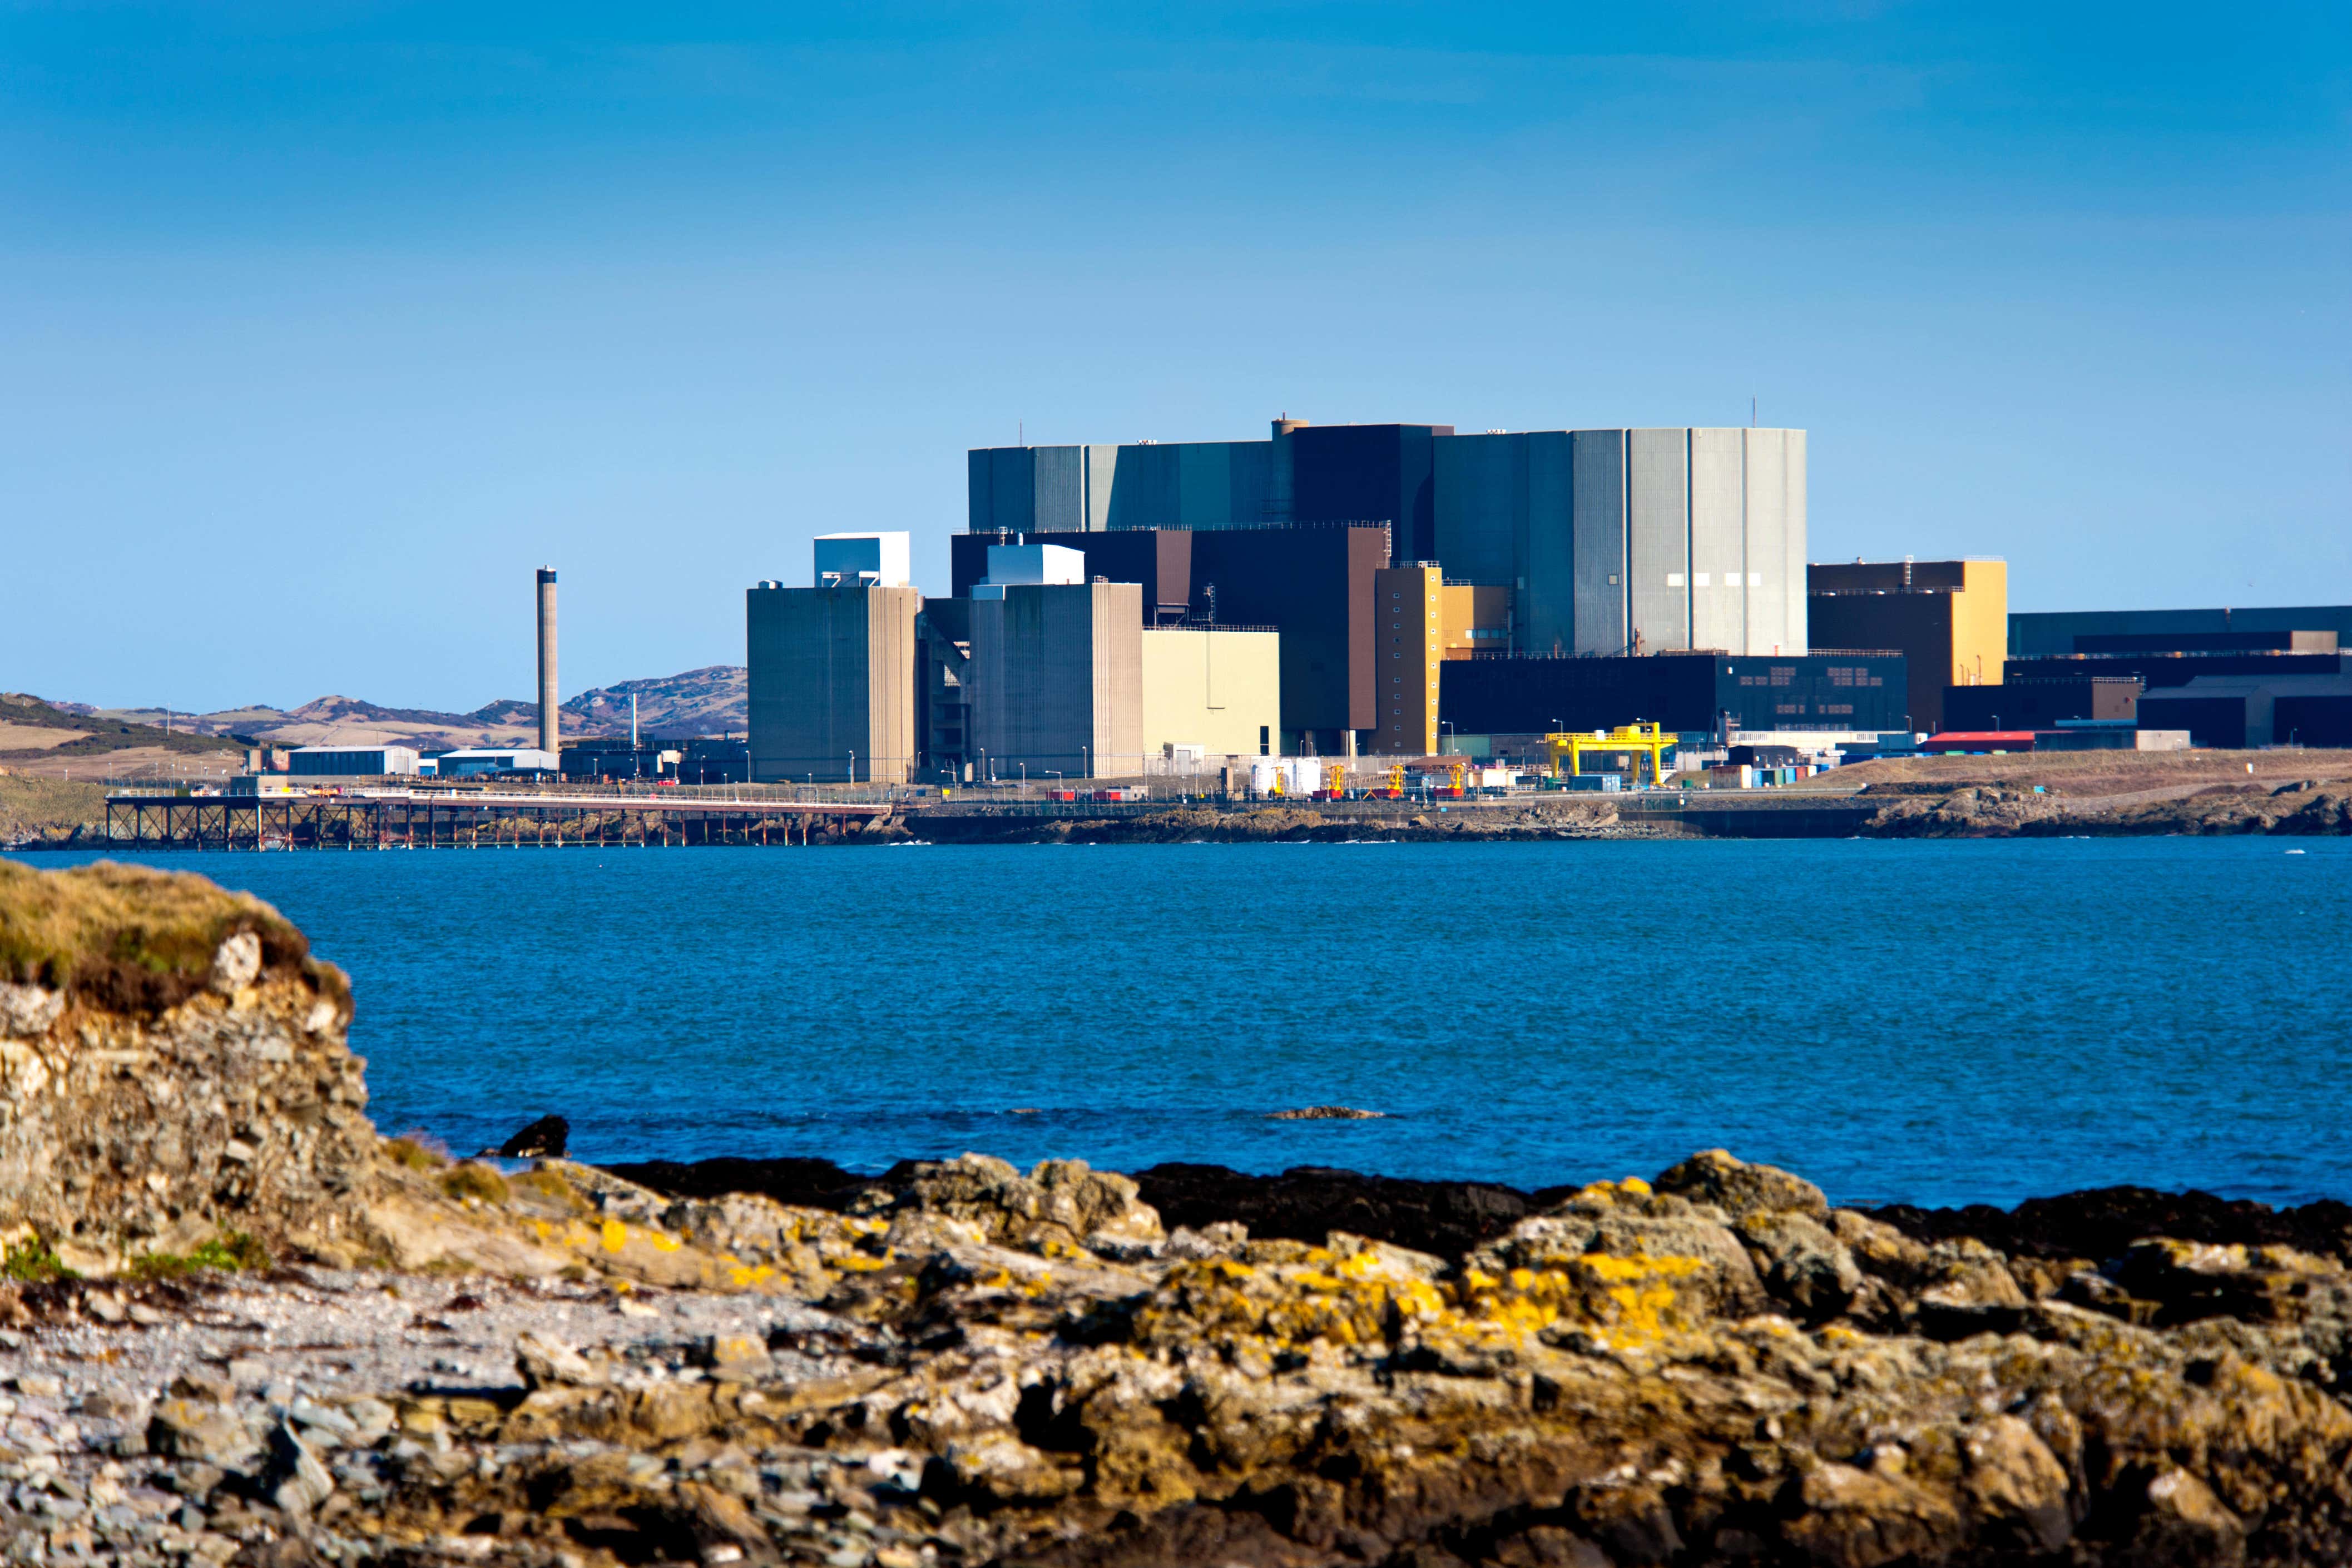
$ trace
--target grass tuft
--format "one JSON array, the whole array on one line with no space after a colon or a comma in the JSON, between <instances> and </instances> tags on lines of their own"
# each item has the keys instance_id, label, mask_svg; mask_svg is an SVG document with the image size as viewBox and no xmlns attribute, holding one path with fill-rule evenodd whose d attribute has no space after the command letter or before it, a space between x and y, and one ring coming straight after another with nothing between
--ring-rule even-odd
<instances>
[{"instance_id":1,"label":"grass tuft","mask_svg":"<svg viewBox=\"0 0 2352 1568\"><path fill-rule=\"evenodd\" d=\"M176 1279L199 1270L265 1272L272 1264L271 1255L257 1239L247 1233L232 1231L213 1238L184 1255L156 1252L143 1255L131 1261L129 1271L134 1278L142 1280Z\"/></svg>"},{"instance_id":2,"label":"grass tuft","mask_svg":"<svg viewBox=\"0 0 2352 1568\"><path fill-rule=\"evenodd\" d=\"M446 1151L425 1134L411 1133L388 1140L383 1146L383 1155L394 1163L411 1170L426 1171L437 1169L450 1163Z\"/></svg>"},{"instance_id":3,"label":"grass tuft","mask_svg":"<svg viewBox=\"0 0 2352 1568\"><path fill-rule=\"evenodd\" d=\"M505 1203L510 1196L509 1185L505 1177L489 1166L471 1162L459 1166L440 1179L441 1189L453 1199L476 1198L490 1203Z\"/></svg>"},{"instance_id":4,"label":"grass tuft","mask_svg":"<svg viewBox=\"0 0 2352 1568\"><path fill-rule=\"evenodd\" d=\"M37 1236L10 1246L0 1258L0 1280L26 1283L40 1283L76 1279L81 1277L60 1260L46 1240Z\"/></svg>"}]
</instances>

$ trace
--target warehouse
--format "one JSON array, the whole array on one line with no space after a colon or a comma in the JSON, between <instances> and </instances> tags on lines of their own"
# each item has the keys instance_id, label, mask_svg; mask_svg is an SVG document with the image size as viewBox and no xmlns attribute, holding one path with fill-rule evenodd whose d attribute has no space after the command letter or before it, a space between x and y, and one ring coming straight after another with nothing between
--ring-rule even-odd
<instances>
[{"instance_id":1,"label":"warehouse","mask_svg":"<svg viewBox=\"0 0 2352 1568\"><path fill-rule=\"evenodd\" d=\"M285 754L289 758L289 770L291 774L313 777L362 777L414 776L419 772L420 754L414 748L397 746L350 747L297 747Z\"/></svg>"}]
</instances>

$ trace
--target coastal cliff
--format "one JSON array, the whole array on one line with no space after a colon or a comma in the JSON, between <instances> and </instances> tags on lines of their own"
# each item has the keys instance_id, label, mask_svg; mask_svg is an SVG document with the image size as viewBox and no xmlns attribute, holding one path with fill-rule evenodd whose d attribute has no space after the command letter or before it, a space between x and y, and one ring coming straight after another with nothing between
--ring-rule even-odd
<instances>
[{"instance_id":1,"label":"coastal cliff","mask_svg":"<svg viewBox=\"0 0 2352 1568\"><path fill-rule=\"evenodd\" d=\"M367 1122L345 987L272 911L191 879L103 868L48 875L0 864L0 952L6 953L5 1286L0 1286L0 1548L18 1561L630 1563L1415 1565L2325 1563L2352 1559L2352 1211L2118 1193L2000 1211L1842 1210L1799 1176L1706 1150L1658 1173L1543 1190L1164 1166L1131 1177L1055 1160L1024 1170L974 1154L860 1177L811 1160L624 1167L455 1161L419 1139L380 1140Z\"/></svg>"}]
</instances>

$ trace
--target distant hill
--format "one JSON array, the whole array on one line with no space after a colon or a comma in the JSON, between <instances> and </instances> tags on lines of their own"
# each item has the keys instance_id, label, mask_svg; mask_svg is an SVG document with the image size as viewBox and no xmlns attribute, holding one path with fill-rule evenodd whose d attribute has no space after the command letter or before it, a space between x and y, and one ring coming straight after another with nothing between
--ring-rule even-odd
<instances>
[{"instance_id":1,"label":"distant hill","mask_svg":"<svg viewBox=\"0 0 2352 1568\"><path fill-rule=\"evenodd\" d=\"M233 750L245 742L227 738L220 732L204 732L181 724L170 730L122 717L99 714L80 705L54 705L26 694L0 694L0 756L37 754L43 758L66 758L152 747L176 755L209 754Z\"/></svg>"},{"instance_id":2,"label":"distant hill","mask_svg":"<svg viewBox=\"0 0 2352 1568\"><path fill-rule=\"evenodd\" d=\"M631 696L636 697L641 734L668 737L743 733L749 724L745 668L721 665L706 667L667 677L628 681L583 693L563 704L563 712L587 721L593 729L625 735L629 722Z\"/></svg>"},{"instance_id":3,"label":"distant hill","mask_svg":"<svg viewBox=\"0 0 2352 1568\"><path fill-rule=\"evenodd\" d=\"M0 708L0 752L46 750L67 756L83 750L169 743L172 749L217 750L229 744L285 747L402 745L430 752L466 747L522 745L536 742L539 710L536 702L501 697L467 714L390 706L332 694L288 711L259 705L194 715L155 708L100 709L83 704L10 698L20 709ZM631 695L637 697L641 733L651 738L743 732L747 724L745 671L740 666L711 666L670 676L628 681L583 693L563 704L563 735L626 735ZM103 736L154 737L103 743Z\"/></svg>"}]
</instances>

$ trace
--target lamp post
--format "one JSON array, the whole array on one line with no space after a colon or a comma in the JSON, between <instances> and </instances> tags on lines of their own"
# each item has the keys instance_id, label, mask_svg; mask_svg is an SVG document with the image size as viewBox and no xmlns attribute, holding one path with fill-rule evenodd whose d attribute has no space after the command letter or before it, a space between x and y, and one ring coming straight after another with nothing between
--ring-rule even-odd
<instances>
[{"instance_id":1,"label":"lamp post","mask_svg":"<svg viewBox=\"0 0 2352 1568\"><path fill-rule=\"evenodd\" d=\"M1091 770L1090 751L1088 747L1082 744L1082 777L1090 779L1092 776Z\"/></svg>"}]
</instances>

